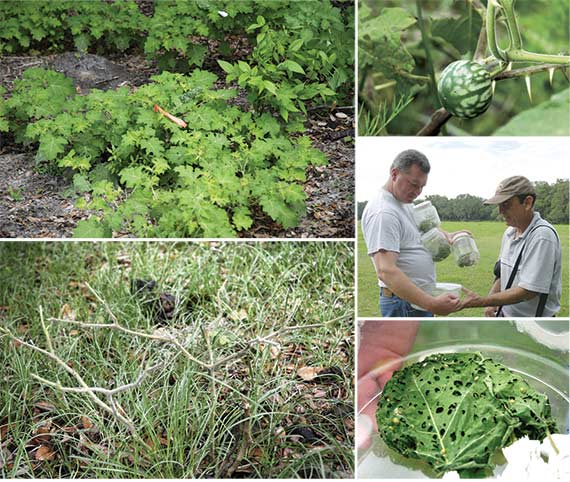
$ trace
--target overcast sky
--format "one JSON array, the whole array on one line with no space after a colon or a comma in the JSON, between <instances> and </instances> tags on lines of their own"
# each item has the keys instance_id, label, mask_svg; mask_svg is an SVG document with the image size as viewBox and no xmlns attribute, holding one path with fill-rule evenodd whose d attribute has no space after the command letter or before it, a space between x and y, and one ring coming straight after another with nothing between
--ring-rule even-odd
<instances>
[{"instance_id":1,"label":"overcast sky","mask_svg":"<svg viewBox=\"0 0 570 482\"><path fill-rule=\"evenodd\" d=\"M460 194L470 194L486 198L493 195L496 187L501 180L512 175L524 175L533 182L540 181L555 182L558 178L570 178L570 138L560 137L540 137L500 138L484 137L462 138L440 137L436 138L416 137L358 137L356 144L356 191L357 201L370 200L387 180L389 173L389 167L397 154L406 149L416 149L424 153L430 161L431 169L427 184L420 197L435 194L443 195L452 198Z\"/></svg>"}]
</instances>

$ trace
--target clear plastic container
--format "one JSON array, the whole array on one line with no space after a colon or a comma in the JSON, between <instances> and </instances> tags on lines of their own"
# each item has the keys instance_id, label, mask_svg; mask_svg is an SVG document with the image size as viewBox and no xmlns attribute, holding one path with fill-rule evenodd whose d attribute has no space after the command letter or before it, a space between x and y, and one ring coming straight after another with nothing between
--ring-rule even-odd
<instances>
[{"instance_id":1,"label":"clear plastic container","mask_svg":"<svg viewBox=\"0 0 570 482\"><path fill-rule=\"evenodd\" d=\"M432 256L433 261L438 262L448 257L451 252L451 247L444 234L438 228L432 228L421 236L421 240L425 248L429 251Z\"/></svg>"},{"instance_id":2,"label":"clear plastic container","mask_svg":"<svg viewBox=\"0 0 570 482\"><path fill-rule=\"evenodd\" d=\"M429 200L423 202L413 206L413 217L416 224L419 230L423 233L427 232L432 229L439 226L441 223L439 216L436 209Z\"/></svg>"},{"instance_id":3,"label":"clear plastic container","mask_svg":"<svg viewBox=\"0 0 570 482\"><path fill-rule=\"evenodd\" d=\"M480 352L498 362L502 363L517 374L525 378L532 387L548 396L552 410L552 414L557 421L559 433L568 433L570 392L567 352L554 351L520 332L507 321L485 320L481 321L467 320L455 321L437 320L427 321L422 322L411 354L388 363L376 375L381 378L383 372L389 373L411 363L417 362L434 353L449 352ZM372 447L366 448L357 448L358 463L357 478L396 479L428 478L433 477L426 465L412 459L406 459L386 446L378 434L372 434ZM363 397L358 414L360 418L380 395L380 391ZM504 460L498 459L495 464L494 477L498 476L504 469ZM559 321L560 328L568 331L569 321ZM357 424L357 433L366 430L366 424L362 425L359 420Z\"/></svg>"},{"instance_id":4,"label":"clear plastic container","mask_svg":"<svg viewBox=\"0 0 570 482\"><path fill-rule=\"evenodd\" d=\"M458 266L461 267L473 266L479 261L480 255L477 246L473 237L465 233L459 233L453 237L451 247L453 253Z\"/></svg>"},{"instance_id":5,"label":"clear plastic container","mask_svg":"<svg viewBox=\"0 0 570 482\"><path fill-rule=\"evenodd\" d=\"M454 283L441 283L439 281L431 291L432 296L438 296L442 294L453 294L457 296L457 297L461 297L461 293L462 285Z\"/></svg>"}]
</instances>

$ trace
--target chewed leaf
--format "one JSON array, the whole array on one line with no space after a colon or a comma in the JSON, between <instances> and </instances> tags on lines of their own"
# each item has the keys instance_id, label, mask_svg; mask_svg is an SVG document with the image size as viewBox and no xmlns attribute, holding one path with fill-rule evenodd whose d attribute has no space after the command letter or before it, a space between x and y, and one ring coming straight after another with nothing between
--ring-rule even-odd
<instances>
[{"instance_id":1,"label":"chewed leaf","mask_svg":"<svg viewBox=\"0 0 570 482\"><path fill-rule=\"evenodd\" d=\"M528 435L532 438L540 438L555 427L547 397L536 392L521 378L511 372L508 368L477 353L436 354L396 372L386 385L380 401L377 416L380 435L388 446L405 456L420 459L428 463L438 476L454 469L464 476L482 476L491 466L490 459L496 450L509 444L512 436Z\"/></svg>"}]
</instances>

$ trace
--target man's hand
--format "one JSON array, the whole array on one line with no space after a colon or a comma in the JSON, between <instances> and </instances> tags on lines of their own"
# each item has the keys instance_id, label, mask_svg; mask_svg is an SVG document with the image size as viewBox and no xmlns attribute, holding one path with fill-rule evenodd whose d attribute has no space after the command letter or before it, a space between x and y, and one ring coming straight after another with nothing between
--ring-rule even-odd
<instances>
[{"instance_id":1,"label":"man's hand","mask_svg":"<svg viewBox=\"0 0 570 482\"><path fill-rule=\"evenodd\" d=\"M487 317L493 317L493 318L497 316L497 314L499 307L493 306L485 308L484 312L484 316Z\"/></svg>"},{"instance_id":2,"label":"man's hand","mask_svg":"<svg viewBox=\"0 0 570 482\"><path fill-rule=\"evenodd\" d=\"M462 291L465 296L463 300L459 309L461 310L465 308L474 307L479 307L483 306L483 297L472 291L462 286ZM484 309L484 317L496 317L496 313L499 307L496 306L490 306Z\"/></svg>"},{"instance_id":3,"label":"man's hand","mask_svg":"<svg viewBox=\"0 0 570 482\"><path fill-rule=\"evenodd\" d=\"M435 314L440 315L447 315L457 310L461 309L461 300L456 296L452 294L443 294L433 298L432 302L430 303L429 310Z\"/></svg>"},{"instance_id":4,"label":"man's hand","mask_svg":"<svg viewBox=\"0 0 570 482\"><path fill-rule=\"evenodd\" d=\"M359 328L357 400L359 414L357 420L357 447L362 449L370 445L373 433L377 432L376 413L379 392L392 375L393 371L400 367L399 361L410 352L419 326L419 321L404 320L378 321L363 321Z\"/></svg>"}]
</instances>

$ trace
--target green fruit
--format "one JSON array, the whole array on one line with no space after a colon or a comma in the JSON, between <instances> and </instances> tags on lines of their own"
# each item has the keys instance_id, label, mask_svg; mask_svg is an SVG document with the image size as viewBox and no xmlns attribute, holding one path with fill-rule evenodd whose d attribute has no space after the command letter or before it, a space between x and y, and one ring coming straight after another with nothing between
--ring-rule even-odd
<instances>
[{"instance_id":1,"label":"green fruit","mask_svg":"<svg viewBox=\"0 0 570 482\"><path fill-rule=\"evenodd\" d=\"M465 60L461 60L452 63L447 66L442 73L438 83L438 91L442 104L448 112L457 117L461 118L470 119L478 116L487 110L492 100L492 80L489 74L481 65L476 62Z\"/></svg>"}]
</instances>

